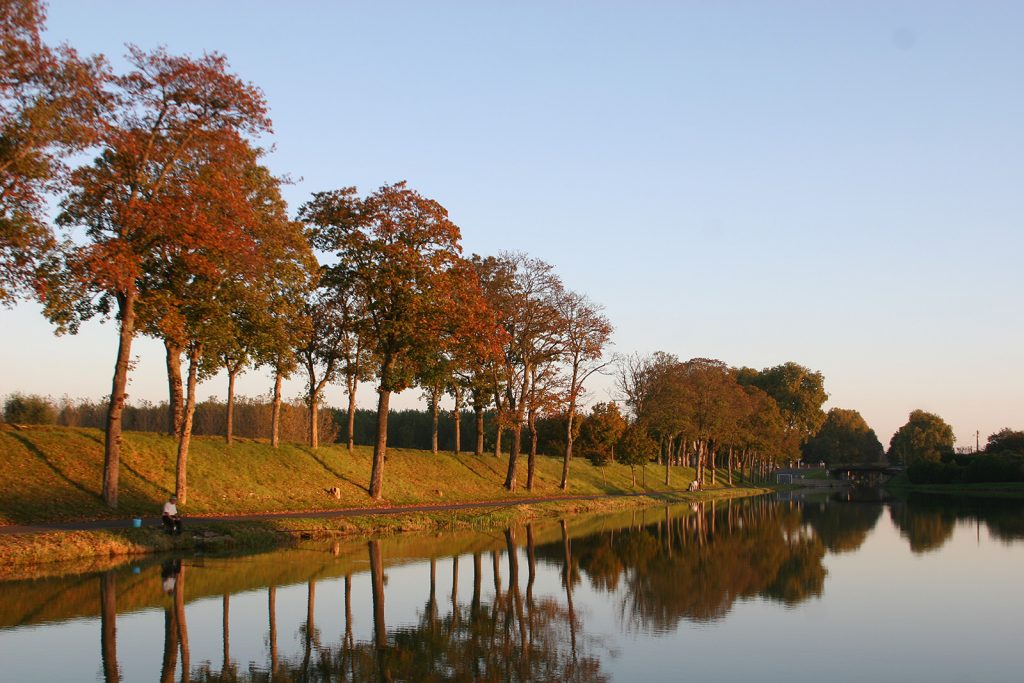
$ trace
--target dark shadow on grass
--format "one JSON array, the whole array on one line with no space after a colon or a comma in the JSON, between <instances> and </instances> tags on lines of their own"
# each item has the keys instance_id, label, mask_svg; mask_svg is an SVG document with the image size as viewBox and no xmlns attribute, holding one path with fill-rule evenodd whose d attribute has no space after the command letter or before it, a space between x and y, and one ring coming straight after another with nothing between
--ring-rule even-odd
<instances>
[{"instance_id":1,"label":"dark shadow on grass","mask_svg":"<svg viewBox=\"0 0 1024 683\"><path fill-rule=\"evenodd\" d=\"M297 448L308 455L329 473L338 478L348 483L358 489L364 492L369 492L369 488L358 483L341 473L331 467L310 448L307 446Z\"/></svg>"},{"instance_id":2,"label":"dark shadow on grass","mask_svg":"<svg viewBox=\"0 0 1024 683\"><path fill-rule=\"evenodd\" d=\"M158 484L144 476L122 459L119 462L119 467L122 467L131 474L140 480L152 486L155 490L163 495L170 495L173 491ZM105 447L104 439L92 434L84 433L79 433L82 437Z\"/></svg>"},{"instance_id":3,"label":"dark shadow on grass","mask_svg":"<svg viewBox=\"0 0 1024 683\"><path fill-rule=\"evenodd\" d=\"M84 438L92 441L102 446L105 446L103 439L91 434L83 432L78 433Z\"/></svg>"},{"instance_id":4,"label":"dark shadow on grass","mask_svg":"<svg viewBox=\"0 0 1024 683\"><path fill-rule=\"evenodd\" d=\"M478 471L471 467L468 461L471 459L475 459L481 457L470 454L468 458L462 458L464 454L460 453L461 454L453 454L456 460L479 479L484 480L485 478Z\"/></svg>"},{"instance_id":5,"label":"dark shadow on grass","mask_svg":"<svg viewBox=\"0 0 1024 683\"><path fill-rule=\"evenodd\" d=\"M16 433L9 434L22 444L25 448L45 465L56 475L74 488L92 498L100 498L100 494L90 490L81 484L71 479L60 470L57 466L52 463L44 452L28 439L24 436Z\"/></svg>"}]
</instances>

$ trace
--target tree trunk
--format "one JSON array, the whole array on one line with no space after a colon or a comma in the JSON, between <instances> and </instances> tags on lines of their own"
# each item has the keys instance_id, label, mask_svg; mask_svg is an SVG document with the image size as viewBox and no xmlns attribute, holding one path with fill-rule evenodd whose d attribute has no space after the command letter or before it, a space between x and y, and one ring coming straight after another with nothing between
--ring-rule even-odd
<instances>
[{"instance_id":1,"label":"tree trunk","mask_svg":"<svg viewBox=\"0 0 1024 683\"><path fill-rule=\"evenodd\" d=\"M280 426L281 398L282 376L280 372L275 372L275 381L273 393L272 412L271 439L271 444L274 449L279 447Z\"/></svg>"},{"instance_id":2,"label":"tree trunk","mask_svg":"<svg viewBox=\"0 0 1024 683\"><path fill-rule=\"evenodd\" d=\"M359 384L356 380L355 375L349 375L345 377L345 390L348 395L348 452L351 453L355 450L355 391L359 388Z\"/></svg>"},{"instance_id":3,"label":"tree trunk","mask_svg":"<svg viewBox=\"0 0 1024 683\"><path fill-rule=\"evenodd\" d=\"M461 422L462 400L462 388L456 383L453 388L454 406L453 412L454 426L454 454L459 455L461 448Z\"/></svg>"},{"instance_id":4,"label":"tree trunk","mask_svg":"<svg viewBox=\"0 0 1024 683\"><path fill-rule=\"evenodd\" d=\"M515 421L512 427L512 444L510 449L508 469L504 486L511 492L515 492L517 485L517 476L518 456L521 451L521 434L526 405L532 383L529 379L532 375L532 368L528 363L523 372L523 384L518 397L518 403L514 405L509 400L509 406L513 411Z\"/></svg>"},{"instance_id":5,"label":"tree trunk","mask_svg":"<svg viewBox=\"0 0 1024 683\"><path fill-rule=\"evenodd\" d=\"M697 445L697 459L696 476L700 487L704 487L704 469L707 445L704 440L698 440Z\"/></svg>"},{"instance_id":6,"label":"tree trunk","mask_svg":"<svg viewBox=\"0 0 1024 683\"><path fill-rule=\"evenodd\" d=\"M476 441L474 454L478 456L482 456L484 452L484 406L475 400L474 405L475 418L476 436Z\"/></svg>"},{"instance_id":7,"label":"tree trunk","mask_svg":"<svg viewBox=\"0 0 1024 683\"><path fill-rule=\"evenodd\" d=\"M493 455L497 458L501 456L501 446L503 429L499 422L496 426L495 446Z\"/></svg>"},{"instance_id":8,"label":"tree trunk","mask_svg":"<svg viewBox=\"0 0 1024 683\"><path fill-rule=\"evenodd\" d=\"M711 479L711 484L714 485L716 484L716 474L717 468L716 464L717 456L717 444L710 449L710 457Z\"/></svg>"},{"instance_id":9,"label":"tree trunk","mask_svg":"<svg viewBox=\"0 0 1024 683\"><path fill-rule=\"evenodd\" d=\"M179 438L183 417L183 387L181 371L181 360L182 346L170 340L164 339L169 395L168 418L168 435Z\"/></svg>"},{"instance_id":10,"label":"tree trunk","mask_svg":"<svg viewBox=\"0 0 1024 683\"><path fill-rule=\"evenodd\" d=\"M662 451L664 455L665 475L665 485L668 486L670 485L670 458L668 453L663 438L662 443Z\"/></svg>"},{"instance_id":11,"label":"tree trunk","mask_svg":"<svg viewBox=\"0 0 1024 683\"><path fill-rule=\"evenodd\" d=\"M570 399L567 415L566 445L563 460L562 476L560 482L560 489L566 490L569 473L569 465L572 458L574 441L573 436L573 430L575 414L575 399Z\"/></svg>"},{"instance_id":12,"label":"tree trunk","mask_svg":"<svg viewBox=\"0 0 1024 683\"><path fill-rule=\"evenodd\" d=\"M377 412L377 433L374 451L369 492L370 496L376 500L381 499L382 495L383 474L387 444L387 430L389 403L391 390L378 389L379 396Z\"/></svg>"},{"instance_id":13,"label":"tree trunk","mask_svg":"<svg viewBox=\"0 0 1024 683\"><path fill-rule=\"evenodd\" d=\"M528 416L528 428L530 436L530 445L528 459L528 466L527 489L533 492L535 481L535 469L538 440L538 433L536 425L536 419L537 411L531 399L531 405Z\"/></svg>"},{"instance_id":14,"label":"tree trunk","mask_svg":"<svg viewBox=\"0 0 1024 683\"><path fill-rule=\"evenodd\" d=\"M186 400L184 418L178 446L176 472L176 493L179 504L183 505L187 504L187 461L196 403L196 391L198 367L202 354L202 345L193 343L189 351L189 363Z\"/></svg>"},{"instance_id":15,"label":"tree trunk","mask_svg":"<svg viewBox=\"0 0 1024 683\"><path fill-rule=\"evenodd\" d=\"M318 415L320 392L319 388L312 388L308 395L309 418L308 433L309 444L310 448L314 450L318 449L319 444L318 427Z\"/></svg>"},{"instance_id":16,"label":"tree trunk","mask_svg":"<svg viewBox=\"0 0 1024 683\"><path fill-rule=\"evenodd\" d=\"M734 464L733 457L733 449L730 445L728 452L727 464L728 472L728 485L731 486L733 485L733 468Z\"/></svg>"},{"instance_id":17,"label":"tree trunk","mask_svg":"<svg viewBox=\"0 0 1024 683\"><path fill-rule=\"evenodd\" d=\"M121 444L122 417L126 396L126 389L132 343L134 335L136 293L131 292L118 296L120 318L119 343L107 416L104 455L103 488L103 499L109 507L116 508L118 504L118 481Z\"/></svg>"},{"instance_id":18,"label":"tree trunk","mask_svg":"<svg viewBox=\"0 0 1024 683\"><path fill-rule=\"evenodd\" d=\"M511 492L515 492L517 485L517 462L521 444L521 425L517 424L512 429L512 442L509 454L509 461L506 479L504 484L505 488Z\"/></svg>"},{"instance_id":19,"label":"tree trunk","mask_svg":"<svg viewBox=\"0 0 1024 683\"><path fill-rule=\"evenodd\" d=\"M225 437L227 446L231 446L233 442L233 424L234 410L235 388L235 380L239 369L239 365L231 366L229 364L228 369L228 386L226 410L226 422Z\"/></svg>"},{"instance_id":20,"label":"tree trunk","mask_svg":"<svg viewBox=\"0 0 1024 683\"><path fill-rule=\"evenodd\" d=\"M434 386L430 388L430 402L432 423L431 424L431 451L435 456L438 452L438 444L439 422L440 410L439 401L441 392L439 387Z\"/></svg>"},{"instance_id":21,"label":"tree trunk","mask_svg":"<svg viewBox=\"0 0 1024 683\"><path fill-rule=\"evenodd\" d=\"M120 679L117 657L116 638L117 595L116 574L113 570L102 573L100 580L101 629L101 657L105 683L117 683Z\"/></svg>"}]
</instances>

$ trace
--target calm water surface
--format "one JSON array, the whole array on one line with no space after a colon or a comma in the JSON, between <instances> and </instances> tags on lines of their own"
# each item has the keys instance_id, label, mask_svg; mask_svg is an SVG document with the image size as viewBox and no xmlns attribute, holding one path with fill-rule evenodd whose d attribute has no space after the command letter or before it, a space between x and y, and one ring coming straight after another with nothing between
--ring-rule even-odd
<instances>
[{"instance_id":1,"label":"calm water surface","mask_svg":"<svg viewBox=\"0 0 1024 683\"><path fill-rule=\"evenodd\" d=\"M231 558L205 557L163 558L99 573L0 584L0 681L315 681L382 680L777 681L1019 681L1024 667L1024 571L1024 501L934 498L882 502L869 494L854 500L764 498L661 508L609 516L582 516L488 533L403 536Z\"/></svg>"}]
</instances>

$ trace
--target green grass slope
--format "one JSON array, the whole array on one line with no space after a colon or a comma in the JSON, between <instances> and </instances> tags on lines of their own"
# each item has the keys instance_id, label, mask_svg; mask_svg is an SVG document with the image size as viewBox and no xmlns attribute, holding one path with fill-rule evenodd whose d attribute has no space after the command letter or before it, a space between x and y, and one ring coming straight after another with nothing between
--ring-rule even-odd
<instances>
[{"instance_id":1,"label":"green grass slope","mask_svg":"<svg viewBox=\"0 0 1024 683\"><path fill-rule=\"evenodd\" d=\"M299 444L285 444L275 450L264 442L238 439L230 449L220 437L197 437L192 440L188 466L188 499L181 511L193 515L208 515L334 509L359 506L476 501L548 496L676 490L686 487L694 476L691 468L673 468L671 486L665 486L663 468L648 465L645 488L638 467L636 488L631 485L630 468L616 464L600 468L579 457L573 460L568 492L558 489L562 460L538 455L536 487L532 492L525 489L527 457L520 457L519 488L513 495L502 488L508 457L478 456L390 448L385 464L383 500L375 504L367 494L372 455L371 447L357 447L352 454L340 445L326 445L315 451ZM174 487L176 440L157 433L125 432L120 469L119 510L109 510L101 499L103 435L99 430L61 427L0 427L0 525L155 515ZM341 499L330 498L324 491L334 486L341 490Z\"/></svg>"}]
</instances>

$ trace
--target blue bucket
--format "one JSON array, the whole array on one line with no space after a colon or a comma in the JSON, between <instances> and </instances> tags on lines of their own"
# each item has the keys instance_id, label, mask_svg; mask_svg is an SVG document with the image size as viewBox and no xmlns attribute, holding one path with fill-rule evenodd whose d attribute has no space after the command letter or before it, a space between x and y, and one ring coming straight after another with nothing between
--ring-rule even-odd
<instances>
[{"instance_id":1,"label":"blue bucket","mask_svg":"<svg viewBox=\"0 0 1024 683\"><path fill-rule=\"evenodd\" d=\"M132 527L135 528L140 528L142 525L142 519L138 517L136 517L132 519Z\"/></svg>"}]
</instances>

